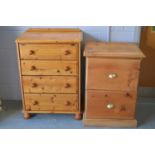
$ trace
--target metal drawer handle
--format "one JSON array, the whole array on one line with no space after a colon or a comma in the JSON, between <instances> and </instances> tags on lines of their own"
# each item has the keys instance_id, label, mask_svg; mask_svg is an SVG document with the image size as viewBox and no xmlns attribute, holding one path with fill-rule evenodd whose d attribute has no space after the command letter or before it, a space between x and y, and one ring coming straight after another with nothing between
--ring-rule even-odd
<instances>
[{"instance_id":1,"label":"metal drawer handle","mask_svg":"<svg viewBox=\"0 0 155 155\"><path fill-rule=\"evenodd\" d=\"M106 105L107 109L113 109L114 108L114 104L112 103L110 103Z\"/></svg>"},{"instance_id":2,"label":"metal drawer handle","mask_svg":"<svg viewBox=\"0 0 155 155\"><path fill-rule=\"evenodd\" d=\"M114 79L118 77L119 76L115 73L112 73L108 75L109 80L110 79Z\"/></svg>"}]
</instances>

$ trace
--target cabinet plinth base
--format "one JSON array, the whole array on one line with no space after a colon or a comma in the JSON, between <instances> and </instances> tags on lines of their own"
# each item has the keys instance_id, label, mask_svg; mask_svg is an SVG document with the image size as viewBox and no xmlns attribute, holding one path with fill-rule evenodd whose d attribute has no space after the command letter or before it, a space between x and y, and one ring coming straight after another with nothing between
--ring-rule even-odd
<instances>
[{"instance_id":1,"label":"cabinet plinth base","mask_svg":"<svg viewBox=\"0 0 155 155\"><path fill-rule=\"evenodd\" d=\"M137 120L135 119L128 120L124 119L119 119L121 120L117 119L90 119L84 118L83 122L85 126L91 126L106 127L111 127L126 128L132 128L137 127Z\"/></svg>"}]
</instances>

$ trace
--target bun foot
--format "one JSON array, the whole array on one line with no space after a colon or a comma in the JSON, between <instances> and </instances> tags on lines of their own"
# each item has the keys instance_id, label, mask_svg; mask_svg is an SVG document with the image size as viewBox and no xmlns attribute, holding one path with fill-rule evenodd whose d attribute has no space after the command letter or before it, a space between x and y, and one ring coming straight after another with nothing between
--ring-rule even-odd
<instances>
[{"instance_id":1,"label":"bun foot","mask_svg":"<svg viewBox=\"0 0 155 155\"><path fill-rule=\"evenodd\" d=\"M75 113L75 119L77 120L81 120L82 118L82 117L81 113L77 113L76 115Z\"/></svg>"},{"instance_id":2,"label":"bun foot","mask_svg":"<svg viewBox=\"0 0 155 155\"><path fill-rule=\"evenodd\" d=\"M31 118L31 114L26 112L24 112L24 118L26 119L30 119Z\"/></svg>"}]
</instances>

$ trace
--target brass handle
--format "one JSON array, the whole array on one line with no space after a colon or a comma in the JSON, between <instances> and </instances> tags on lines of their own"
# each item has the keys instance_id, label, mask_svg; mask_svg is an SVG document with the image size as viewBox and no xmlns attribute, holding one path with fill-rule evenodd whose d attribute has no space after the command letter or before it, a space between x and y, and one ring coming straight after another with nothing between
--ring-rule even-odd
<instances>
[{"instance_id":1,"label":"brass handle","mask_svg":"<svg viewBox=\"0 0 155 155\"><path fill-rule=\"evenodd\" d=\"M113 109L114 108L114 104L112 103L110 103L106 105L107 109Z\"/></svg>"},{"instance_id":2,"label":"brass handle","mask_svg":"<svg viewBox=\"0 0 155 155\"><path fill-rule=\"evenodd\" d=\"M38 105L40 103L38 101L34 101L33 105Z\"/></svg>"},{"instance_id":3,"label":"brass handle","mask_svg":"<svg viewBox=\"0 0 155 155\"><path fill-rule=\"evenodd\" d=\"M71 85L68 83L66 83L65 86L65 88L69 88Z\"/></svg>"},{"instance_id":4,"label":"brass handle","mask_svg":"<svg viewBox=\"0 0 155 155\"><path fill-rule=\"evenodd\" d=\"M67 106L71 105L71 103L72 102L68 101L64 104Z\"/></svg>"},{"instance_id":5,"label":"brass handle","mask_svg":"<svg viewBox=\"0 0 155 155\"><path fill-rule=\"evenodd\" d=\"M65 71L69 71L71 68L68 66L66 66L65 69Z\"/></svg>"},{"instance_id":6,"label":"brass handle","mask_svg":"<svg viewBox=\"0 0 155 155\"><path fill-rule=\"evenodd\" d=\"M32 87L34 88L38 86L38 84L36 83L32 83Z\"/></svg>"},{"instance_id":7,"label":"brass handle","mask_svg":"<svg viewBox=\"0 0 155 155\"><path fill-rule=\"evenodd\" d=\"M119 76L115 73L112 73L108 75L109 80L110 79L114 79L118 77Z\"/></svg>"},{"instance_id":8,"label":"brass handle","mask_svg":"<svg viewBox=\"0 0 155 155\"><path fill-rule=\"evenodd\" d=\"M71 54L70 50L66 50L65 53L65 55L67 55Z\"/></svg>"},{"instance_id":9,"label":"brass handle","mask_svg":"<svg viewBox=\"0 0 155 155\"><path fill-rule=\"evenodd\" d=\"M37 67L35 66L31 66L31 71L36 70L37 70Z\"/></svg>"},{"instance_id":10,"label":"brass handle","mask_svg":"<svg viewBox=\"0 0 155 155\"><path fill-rule=\"evenodd\" d=\"M30 55L34 55L35 53L35 51L34 50L30 50Z\"/></svg>"}]
</instances>

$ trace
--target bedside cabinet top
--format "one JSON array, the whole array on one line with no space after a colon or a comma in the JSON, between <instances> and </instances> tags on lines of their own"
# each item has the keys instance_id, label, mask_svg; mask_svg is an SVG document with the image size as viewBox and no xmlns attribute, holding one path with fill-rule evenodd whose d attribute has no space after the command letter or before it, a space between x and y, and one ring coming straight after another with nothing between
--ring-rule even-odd
<instances>
[{"instance_id":1,"label":"bedside cabinet top","mask_svg":"<svg viewBox=\"0 0 155 155\"><path fill-rule=\"evenodd\" d=\"M51 28L31 28L29 29L16 39L16 42L19 43L25 43L23 42L33 43L37 42L37 43L41 42L46 43L55 43L62 42L66 43L73 42L78 42L82 41L83 36L82 32L78 29L59 28L55 29Z\"/></svg>"},{"instance_id":2,"label":"bedside cabinet top","mask_svg":"<svg viewBox=\"0 0 155 155\"><path fill-rule=\"evenodd\" d=\"M108 57L129 58L144 58L145 56L141 51L137 45L133 43L129 43L109 42L88 42L85 47L84 54L84 56L89 57Z\"/></svg>"}]
</instances>

